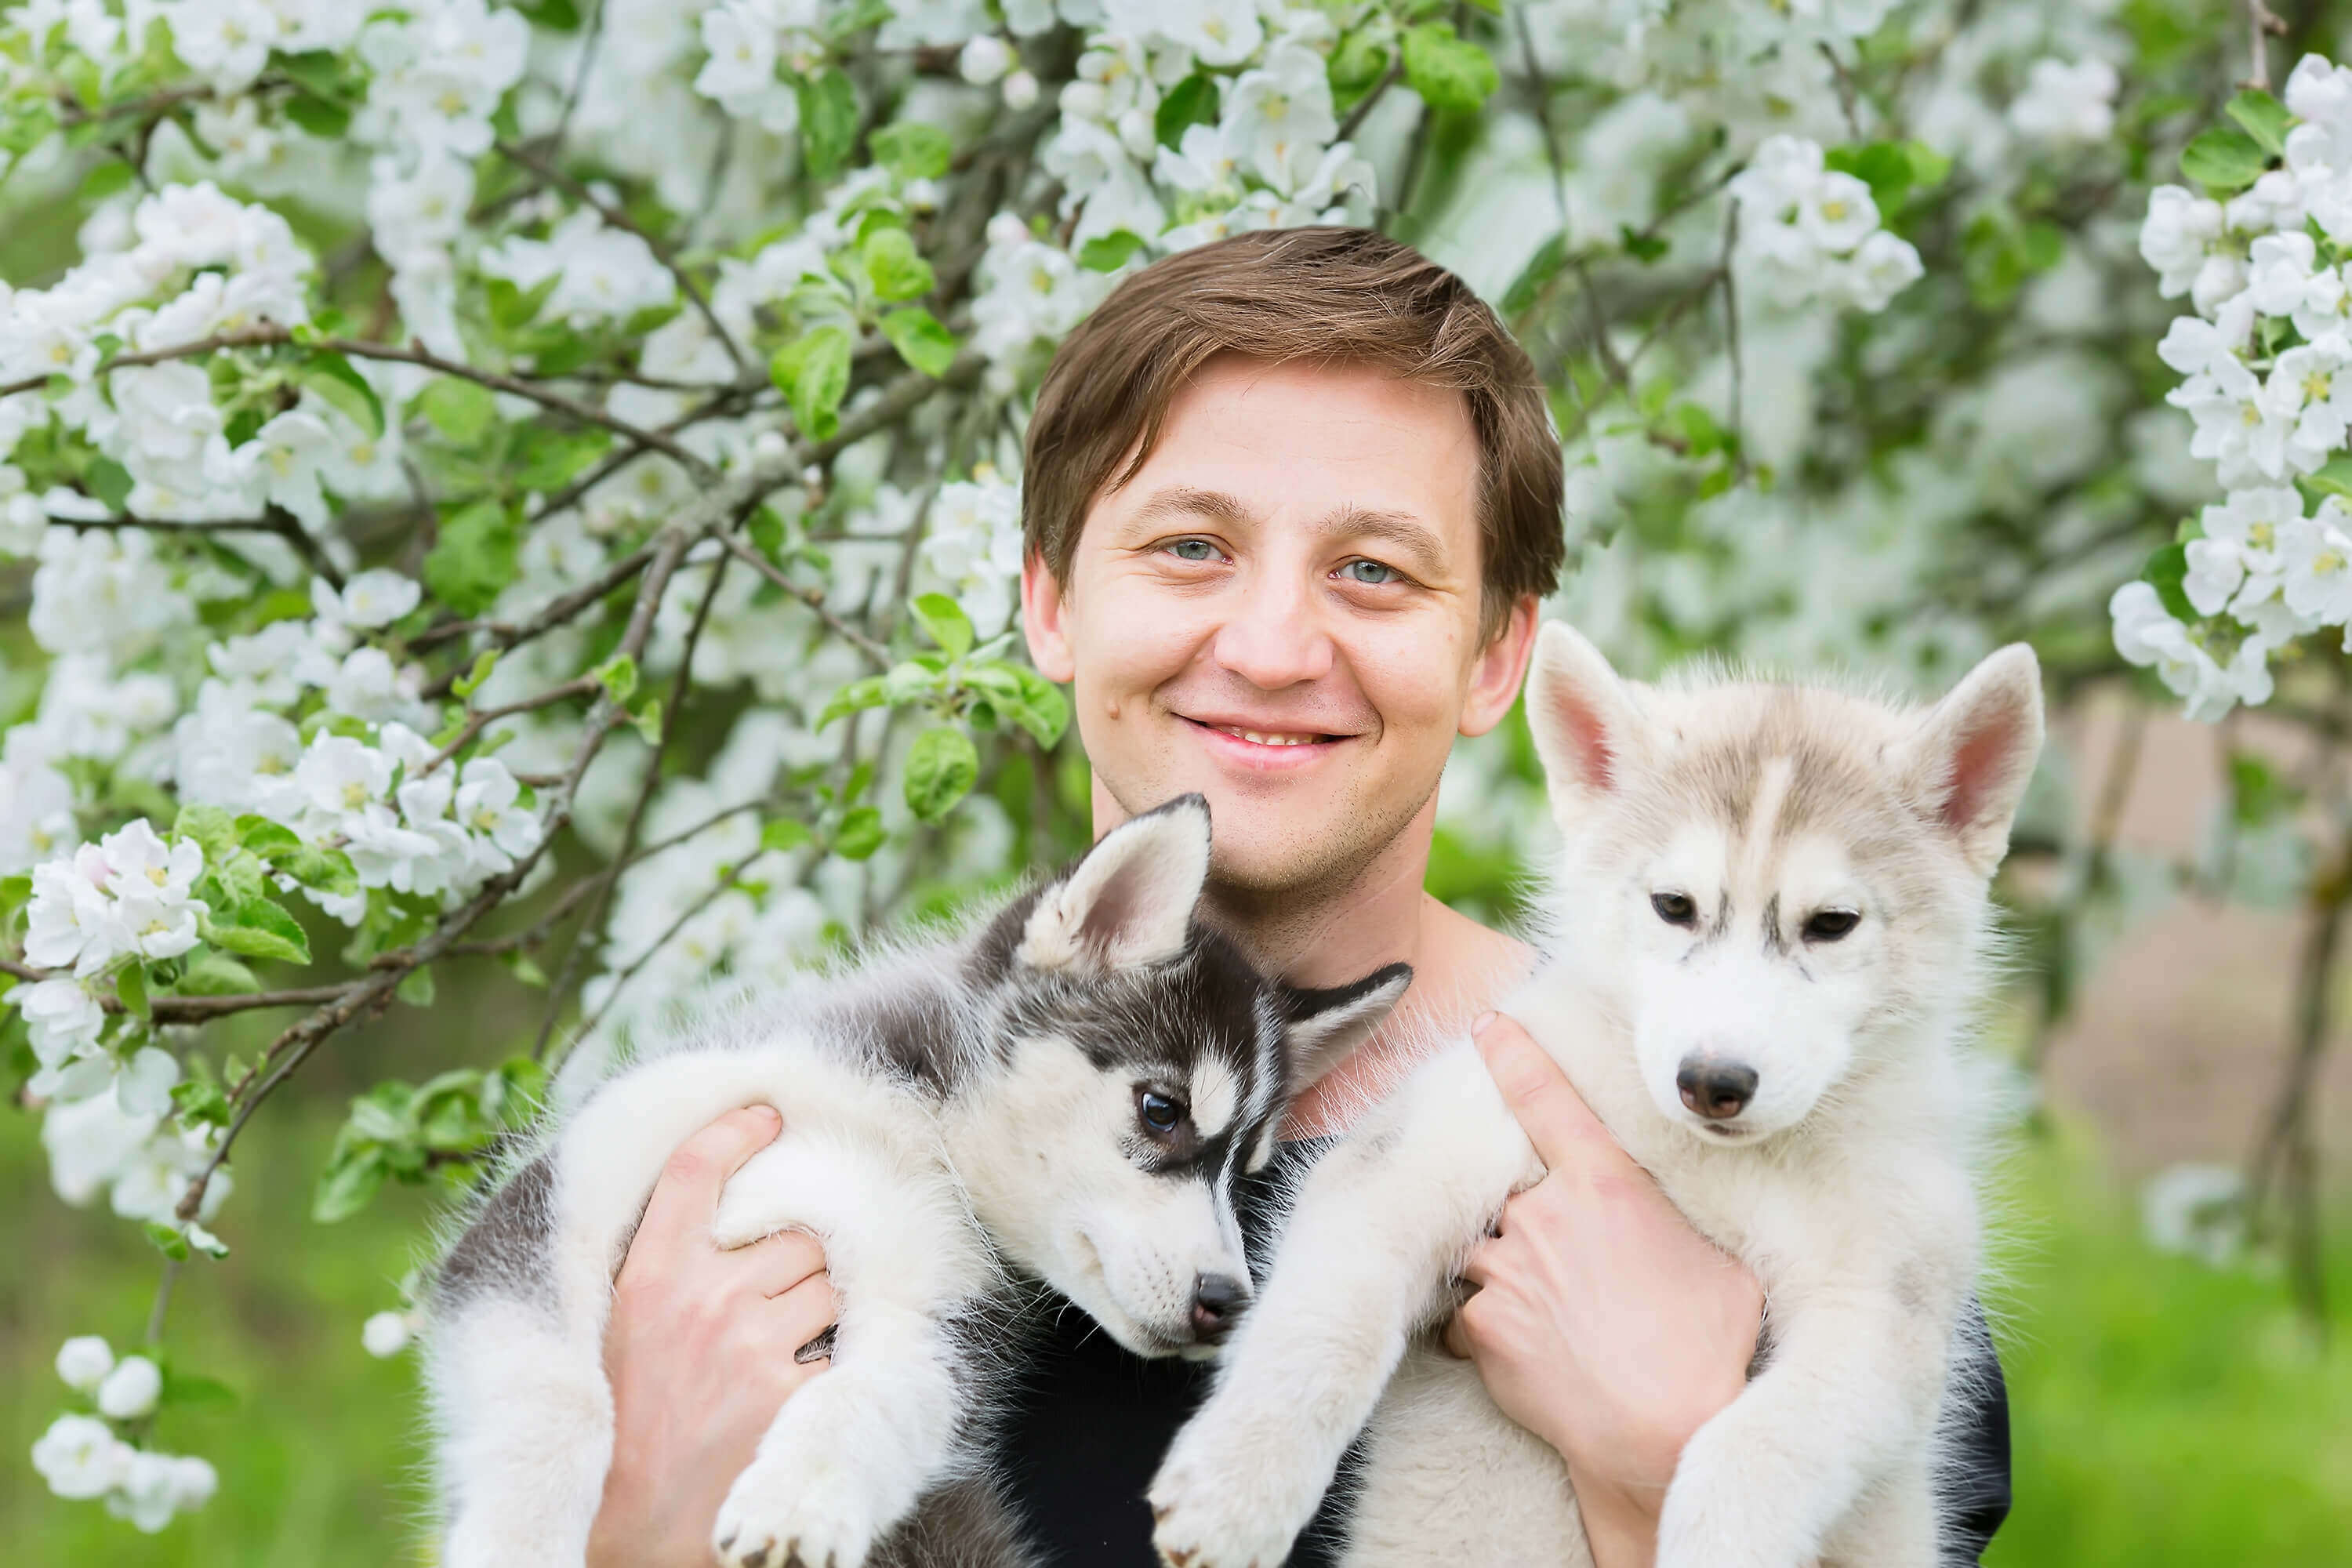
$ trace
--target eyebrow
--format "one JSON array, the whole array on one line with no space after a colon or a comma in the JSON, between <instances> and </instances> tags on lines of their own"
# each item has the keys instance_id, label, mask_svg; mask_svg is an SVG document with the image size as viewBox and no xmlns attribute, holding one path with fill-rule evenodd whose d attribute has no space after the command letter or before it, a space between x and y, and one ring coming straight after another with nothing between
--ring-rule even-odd
<instances>
[{"instance_id":1,"label":"eyebrow","mask_svg":"<svg viewBox=\"0 0 2352 1568\"><path fill-rule=\"evenodd\" d=\"M1325 538L1368 537L1380 540L1412 555L1425 567L1437 567L1447 556L1437 532L1411 514L1347 504L1320 518L1311 526ZM1186 516L1226 524L1255 524L1261 521L1259 512L1231 493L1177 484L1157 491L1131 515L1135 523L1156 522Z\"/></svg>"}]
</instances>

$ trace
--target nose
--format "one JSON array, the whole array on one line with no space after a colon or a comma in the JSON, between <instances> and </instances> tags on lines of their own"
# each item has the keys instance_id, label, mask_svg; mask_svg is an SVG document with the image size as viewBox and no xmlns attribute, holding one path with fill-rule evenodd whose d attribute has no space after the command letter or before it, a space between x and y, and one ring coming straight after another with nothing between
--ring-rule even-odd
<instances>
[{"instance_id":1,"label":"nose","mask_svg":"<svg viewBox=\"0 0 2352 1568\"><path fill-rule=\"evenodd\" d=\"M1333 652L1329 637L1316 617L1310 600L1288 576L1270 563L1253 574L1239 603L1219 630L1213 647L1215 660L1261 690L1276 690L1324 678L1332 668Z\"/></svg>"},{"instance_id":2,"label":"nose","mask_svg":"<svg viewBox=\"0 0 2352 1568\"><path fill-rule=\"evenodd\" d=\"M1197 1277L1191 1310L1191 1321L1196 1338L1203 1343L1217 1343L1230 1331L1249 1298L1249 1288L1238 1279L1222 1274L1209 1274Z\"/></svg>"},{"instance_id":3,"label":"nose","mask_svg":"<svg viewBox=\"0 0 2352 1568\"><path fill-rule=\"evenodd\" d=\"M1682 1100L1694 1112L1713 1121L1725 1121L1738 1116L1754 1097L1759 1082L1759 1073L1745 1065L1696 1056L1685 1058L1675 1079Z\"/></svg>"}]
</instances>

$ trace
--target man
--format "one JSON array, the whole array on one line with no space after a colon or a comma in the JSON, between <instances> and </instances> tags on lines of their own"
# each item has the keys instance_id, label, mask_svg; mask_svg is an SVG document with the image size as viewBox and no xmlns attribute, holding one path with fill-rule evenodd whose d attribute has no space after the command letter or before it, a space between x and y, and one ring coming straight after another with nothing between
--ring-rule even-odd
<instances>
[{"instance_id":1,"label":"man","mask_svg":"<svg viewBox=\"0 0 2352 1568\"><path fill-rule=\"evenodd\" d=\"M1439 778L1454 736L1485 733L1508 712L1562 558L1560 455L1533 368L1487 308L1454 276L1382 236L1331 228L1245 234L1163 260L1132 277L1065 342L1039 394L1025 468L1024 632L1038 668L1072 687L1076 723L1093 770L1096 834L1186 791L1209 798L1215 837L1209 913L1297 983L1327 985L1403 959L1416 978L1387 1027L1295 1100L1286 1139L1326 1135L1403 1075L1417 1043L1469 1028L1551 1173L1517 1199L1465 1272L1480 1288L1448 1331L1503 1409L1562 1453L1601 1568L1649 1563L1658 1511L1683 1442L1742 1388L1763 1308L1757 1282L1687 1226L1518 1026L1485 1010L1533 961L1528 948L1452 911L1423 890ZM719 1254L706 1228L725 1177L777 1132L775 1113L758 1108L724 1117L682 1148L662 1179L619 1277L607 1347L618 1437L590 1562L593 1564L706 1563L716 1507L784 1397L824 1366L792 1355L832 1321L820 1249L802 1236ZM1074 1566L1150 1563L1143 1483L1196 1390L1188 1366L1129 1359L1101 1338L1058 1335L1007 1441L1018 1494L1041 1538ZM1995 1473L2006 1509L2005 1427L1988 1428L1976 1479Z\"/></svg>"}]
</instances>

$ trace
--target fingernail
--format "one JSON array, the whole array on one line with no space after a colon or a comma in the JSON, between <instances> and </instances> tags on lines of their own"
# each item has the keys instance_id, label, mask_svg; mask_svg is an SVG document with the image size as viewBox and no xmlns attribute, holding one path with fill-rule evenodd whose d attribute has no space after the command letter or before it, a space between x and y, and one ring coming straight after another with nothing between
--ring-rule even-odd
<instances>
[{"instance_id":1,"label":"fingernail","mask_svg":"<svg viewBox=\"0 0 2352 1568\"><path fill-rule=\"evenodd\" d=\"M1473 1021L1471 1028L1474 1037L1483 1036L1496 1021L1498 1016L1495 1010L1490 1009L1482 1012Z\"/></svg>"},{"instance_id":2,"label":"fingernail","mask_svg":"<svg viewBox=\"0 0 2352 1568\"><path fill-rule=\"evenodd\" d=\"M772 1106L761 1103L751 1108L754 1111L775 1131L781 1131L782 1121L781 1112Z\"/></svg>"}]
</instances>

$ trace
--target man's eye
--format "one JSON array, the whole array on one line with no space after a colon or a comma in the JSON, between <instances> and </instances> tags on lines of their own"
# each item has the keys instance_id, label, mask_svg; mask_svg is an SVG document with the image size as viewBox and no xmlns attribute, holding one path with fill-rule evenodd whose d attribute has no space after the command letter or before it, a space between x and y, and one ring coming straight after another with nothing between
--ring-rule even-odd
<instances>
[{"instance_id":1,"label":"man's eye","mask_svg":"<svg viewBox=\"0 0 2352 1568\"><path fill-rule=\"evenodd\" d=\"M1165 547L1180 559L1189 562L1202 563L1213 560L1218 553L1214 545L1203 539L1181 539Z\"/></svg>"},{"instance_id":2,"label":"man's eye","mask_svg":"<svg viewBox=\"0 0 2352 1568\"><path fill-rule=\"evenodd\" d=\"M1169 1097L1149 1089L1140 1089L1138 1093L1139 1115L1146 1126L1153 1131L1164 1134L1174 1131L1185 1115L1184 1106Z\"/></svg>"},{"instance_id":3,"label":"man's eye","mask_svg":"<svg viewBox=\"0 0 2352 1568\"><path fill-rule=\"evenodd\" d=\"M1696 904L1688 895L1678 892L1662 892L1652 895L1652 907L1660 919L1669 924L1685 927L1694 925L1696 919Z\"/></svg>"},{"instance_id":4,"label":"man's eye","mask_svg":"<svg viewBox=\"0 0 2352 1568\"><path fill-rule=\"evenodd\" d=\"M1369 559L1358 559L1349 563L1340 569L1341 574L1349 580L1367 584L1379 585L1402 580L1402 574L1392 567Z\"/></svg>"}]
</instances>

